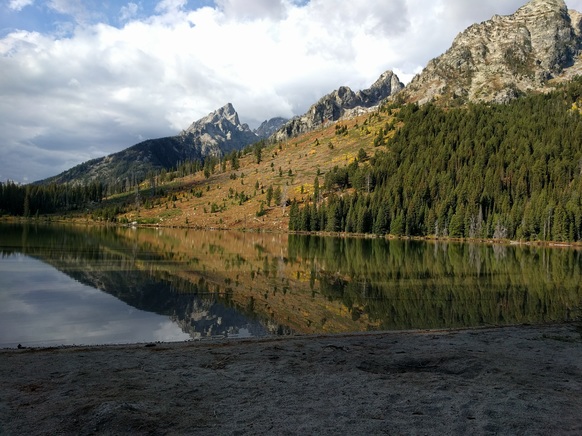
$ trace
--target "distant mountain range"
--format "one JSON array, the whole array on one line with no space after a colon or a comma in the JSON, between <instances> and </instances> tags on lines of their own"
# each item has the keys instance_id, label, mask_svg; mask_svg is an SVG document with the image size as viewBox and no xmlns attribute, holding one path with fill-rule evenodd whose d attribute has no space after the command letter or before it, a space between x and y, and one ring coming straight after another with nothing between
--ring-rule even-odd
<instances>
[{"instance_id":1,"label":"distant mountain range","mask_svg":"<svg viewBox=\"0 0 582 436\"><path fill-rule=\"evenodd\" d=\"M120 152L86 162L60 174L36 183L85 183L97 180L107 183L138 182L145 179L149 172L173 168L180 162L214 156L222 156L234 150L239 150L262 139L281 141L352 115L373 109L386 100L422 104L433 101L446 105L457 105L472 101L503 103L530 92L542 92L550 89L553 83L567 80L582 73L582 14L568 10L563 0L531 0L512 15L498 16L479 24L474 24L457 36L448 51L433 60L405 87L392 71L387 71L368 89L355 92L347 87L342 87L323 97L304 114L289 120L275 118L266 121L254 132L245 124L241 124L237 113L230 103L199 120L176 136L148 140L132 146Z\"/></svg>"},{"instance_id":2,"label":"distant mountain range","mask_svg":"<svg viewBox=\"0 0 582 436\"><path fill-rule=\"evenodd\" d=\"M232 104L229 103L192 124L178 135L174 136L147 140L108 156L91 160L76 166L56 176L35 183L38 184L61 183L83 184L98 180L106 184L122 184L133 185L145 179L149 173L166 169L175 168L180 162L196 160L202 160L208 156L222 157L234 150L240 150L249 145L265 139L277 140L311 130L327 122L336 121L351 111L359 109L365 110L378 104L383 100L401 90L403 86L395 75L390 71L383 74L369 89L355 93L348 87L342 87L322 98L305 115L289 120L279 117L264 121L256 130L252 131L247 124L242 124Z\"/></svg>"},{"instance_id":3,"label":"distant mountain range","mask_svg":"<svg viewBox=\"0 0 582 436\"><path fill-rule=\"evenodd\" d=\"M76 166L56 176L37 182L38 184L61 183L86 183L97 180L106 184L135 183L145 179L148 173L176 167L180 162L200 160L207 156L222 156L233 150L238 150L262 139L267 131L283 124L287 120L279 119L264 122L258 134L250 130L248 125L240 123L239 117L232 104L228 103L221 108L194 122L185 130L175 136L146 140L114 154L91 160Z\"/></svg>"}]
</instances>

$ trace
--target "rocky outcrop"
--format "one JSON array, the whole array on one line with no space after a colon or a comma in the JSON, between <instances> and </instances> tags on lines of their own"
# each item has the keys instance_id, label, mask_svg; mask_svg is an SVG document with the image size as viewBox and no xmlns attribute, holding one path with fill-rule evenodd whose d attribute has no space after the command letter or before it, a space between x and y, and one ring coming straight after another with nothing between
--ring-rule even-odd
<instances>
[{"instance_id":1,"label":"rocky outcrop","mask_svg":"<svg viewBox=\"0 0 582 436\"><path fill-rule=\"evenodd\" d=\"M482 23L472 25L456 37L450 49L442 55L430 61L425 69L415 77L400 95L406 101L423 103L434 100L441 100L448 103L455 100L467 101L505 102L526 92L544 90L549 80L563 76L566 71L577 65L581 43L581 23L580 14L567 10L564 0L532 0L510 16L496 16Z\"/></svg>"},{"instance_id":2,"label":"rocky outcrop","mask_svg":"<svg viewBox=\"0 0 582 436\"><path fill-rule=\"evenodd\" d=\"M199 150L202 156L211 155L219 156L236 149L240 149L255 142L259 139L256 134L252 132L247 124L241 124L237 113L231 103L226 104L226 105L194 123L180 134L181 139L186 143L193 145Z\"/></svg>"},{"instance_id":3,"label":"rocky outcrop","mask_svg":"<svg viewBox=\"0 0 582 436\"><path fill-rule=\"evenodd\" d=\"M265 120L258 128L253 131L260 139L266 139L272 135L282 126L289 120L285 118L280 117L276 117L269 120Z\"/></svg>"},{"instance_id":4,"label":"rocky outcrop","mask_svg":"<svg viewBox=\"0 0 582 436\"><path fill-rule=\"evenodd\" d=\"M344 117L347 113L352 112L358 108L371 108L377 105L383 100L399 92L404 86L392 71L387 71L381 75L379 79L368 89L356 92L352 91L349 87L343 86L322 98L309 109L304 115L294 118L288 122L273 135L272 139L277 141L284 140L315 129L327 123L336 121Z\"/></svg>"}]
</instances>

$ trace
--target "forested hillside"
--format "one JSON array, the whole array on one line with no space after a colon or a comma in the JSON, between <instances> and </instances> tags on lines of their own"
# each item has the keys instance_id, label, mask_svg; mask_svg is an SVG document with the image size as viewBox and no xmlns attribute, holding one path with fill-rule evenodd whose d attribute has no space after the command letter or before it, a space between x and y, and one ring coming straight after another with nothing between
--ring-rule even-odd
<instances>
[{"instance_id":1,"label":"forested hillside","mask_svg":"<svg viewBox=\"0 0 582 436\"><path fill-rule=\"evenodd\" d=\"M503 238L533 240L582 241L582 79L577 78L548 94L530 95L504 105L488 104L472 104L467 107L447 109L431 104L384 107L396 117L376 138L375 145L384 148L366 162L365 156L345 167L336 167L325 175L323 186L313 202L301 208L295 202L290 209L290 230L328 231L465 238ZM396 133L389 139L387 133L394 129Z\"/></svg>"},{"instance_id":2,"label":"forested hillside","mask_svg":"<svg viewBox=\"0 0 582 436\"><path fill-rule=\"evenodd\" d=\"M161 225L224 228L282 229L288 226L290 230L388 234L400 236L515 239L533 241L582 241L582 77L549 93L526 96L506 104L472 104L454 108L428 104L422 106L391 103L372 113L283 142L268 144L264 142L224 157L181 166L172 172L155 174L129 192L105 198L108 188L98 182L85 186L53 185L40 187L35 185L19 186L9 182L0 185L0 214L31 216L70 211L88 219Z\"/></svg>"}]
</instances>

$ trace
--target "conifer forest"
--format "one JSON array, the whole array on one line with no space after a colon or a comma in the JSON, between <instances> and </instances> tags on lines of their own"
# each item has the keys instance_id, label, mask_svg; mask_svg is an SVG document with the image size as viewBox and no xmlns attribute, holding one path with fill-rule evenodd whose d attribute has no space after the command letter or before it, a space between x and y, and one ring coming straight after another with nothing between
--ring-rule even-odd
<instances>
[{"instance_id":1,"label":"conifer forest","mask_svg":"<svg viewBox=\"0 0 582 436\"><path fill-rule=\"evenodd\" d=\"M326 174L317 196L307 205L291 204L289 228L295 231L323 231L462 238L505 238L525 240L581 241L582 234L582 80L578 78L559 87L550 93L526 96L506 104L471 104L463 107L445 108L433 103L422 106L411 104L401 106L391 105L381 109L394 113L394 121L377 133L374 144L380 148L370 159L363 157L344 167L336 167Z\"/></svg>"}]
</instances>

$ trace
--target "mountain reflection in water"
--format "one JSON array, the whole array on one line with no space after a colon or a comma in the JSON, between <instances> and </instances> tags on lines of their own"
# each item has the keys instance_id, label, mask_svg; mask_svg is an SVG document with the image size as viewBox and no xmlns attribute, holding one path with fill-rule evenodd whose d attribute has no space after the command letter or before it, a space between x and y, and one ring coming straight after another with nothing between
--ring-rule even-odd
<instances>
[{"instance_id":1,"label":"mountain reflection in water","mask_svg":"<svg viewBox=\"0 0 582 436\"><path fill-rule=\"evenodd\" d=\"M582 260L580 250L568 249L409 241L390 241L382 239L337 238L299 235L201 231L178 229L137 229L110 227L37 226L1 225L0 247L4 260L19 253L46 263L83 285L105 292L133 308L166 317L189 338L258 336L297 333L333 333L378 330L470 327L488 325L566 321L578 318L582 297L581 282ZM0 289L0 298L6 299L4 290ZM8 339L0 337L0 345Z\"/></svg>"}]
</instances>

